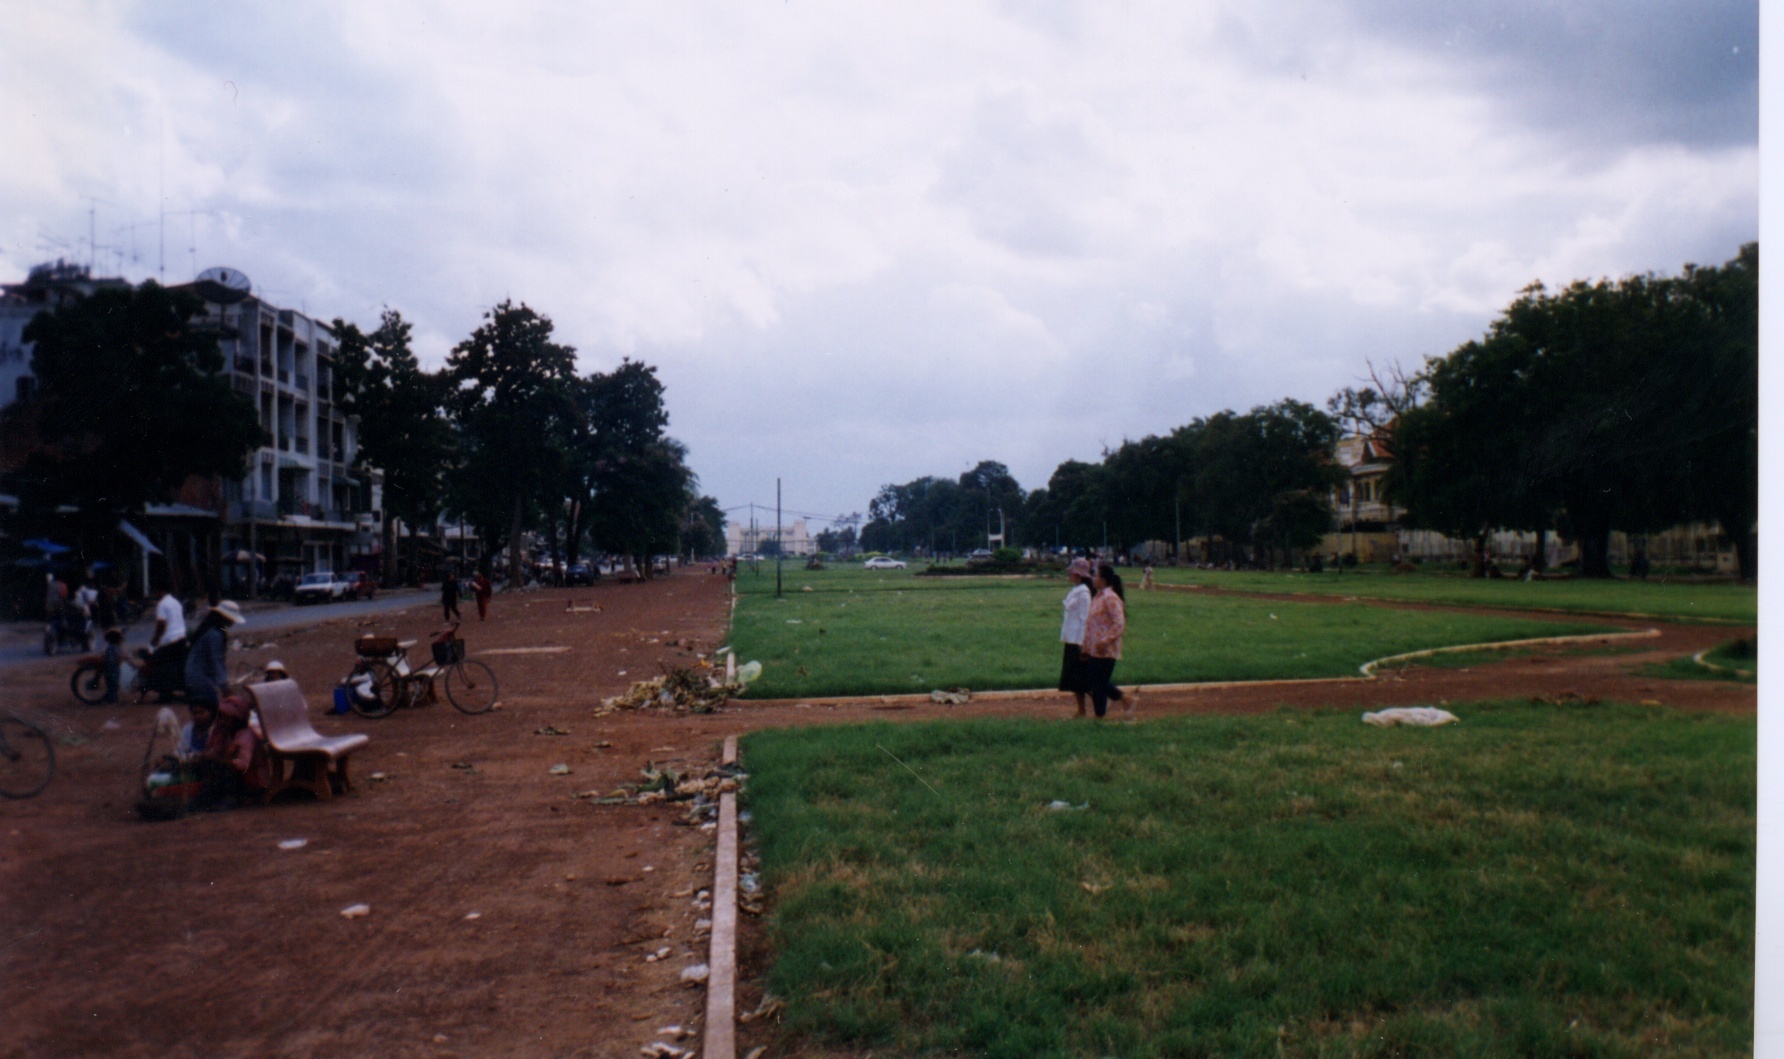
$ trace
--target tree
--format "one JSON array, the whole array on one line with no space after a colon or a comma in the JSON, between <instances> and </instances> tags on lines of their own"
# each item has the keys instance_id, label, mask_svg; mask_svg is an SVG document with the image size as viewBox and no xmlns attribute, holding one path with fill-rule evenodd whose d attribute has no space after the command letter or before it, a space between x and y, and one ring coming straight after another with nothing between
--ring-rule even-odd
<instances>
[{"instance_id":1,"label":"tree","mask_svg":"<svg viewBox=\"0 0 1784 1059\"><path fill-rule=\"evenodd\" d=\"M595 539L608 551L633 557L644 576L650 576L650 555L677 552L683 515L694 496L695 477L685 464L686 448L672 438L663 438L614 457L596 475L596 500L591 511L590 528Z\"/></svg>"},{"instance_id":2,"label":"tree","mask_svg":"<svg viewBox=\"0 0 1784 1059\"><path fill-rule=\"evenodd\" d=\"M1235 543L1253 541L1253 529L1276 511L1283 494L1299 492L1317 496L1323 507L1325 492L1341 478L1343 473L1331 456L1338 437L1338 424L1328 415L1303 402L1287 399L1273 405L1256 407L1242 416L1227 410L1180 428L1180 443L1186 446L1190 463L1196 525L1206 533Z\"/></svg>"},{"instance_id":3,"label":"tree","mask_svg":"<svg viewBox=\"0 0 1784 1059\"><path fill-rule=\"evenodd\" d=\"M684 522L681 537L681 554L690 559L700 556L722 556L726 549L725 525L726 518L716 499L710 496L701 496L689 506Z\"/></svg>"},{"instance_id":4,"label":"tree","mask_svg":"<svg viewBox=\"0 0 1784 1059\"><path fill-rule=\"evenodd\" d=\"M32 369L39 385L35 397L11 413L33 417L39 443L14 478L24 509L50 513L63 504L75 507L84 530L109 534L123 516L141 513L147 504L167 501L189 476L243 478L251 452L268 441L253 403L232 389L215 333L195 320L204 305L194 294L166 289L151 281L137 288L101 288L84 298L39 314L23 329L23 340L33 344Z\"/></svg>"},{"instance_id":5,"label":"tree","mask_svg":"<svg viewBox=\"0 0 1784 1059\"><path fill-rule=\"evenodd\" d=\"M368 337L354 324L337 318L332 325L337 341L337 399L345 413L358 417L358 464L362 470L376 467L383 473L383 538L385 542L384 575L387 583L396 577L393 525L398 518L413 528L431 523L439 514L444 498L444 477L454 458L455 435L451 422L442 416L452 387L445 374L423 372L410 346L411 325L395 310L385 309L378 326Z\"/></svg>"},{"instance_id":6,"label":"tree","mask_svg":"<svg viewBox=\"0 0 1784 1059\"><path fill-rule=\"evenodd\" d=\"M559 432L560 419L568 414L569 386L574 377L574 348L552 341L553 322L524 305L505 300L484 315L485 323L452 350L446 365L455 388L449 398L462 433L465 452L455 483L456 500L487 540L498 534L495 512L506 511L510 585L521 584L520 542L530 512L536 516L541 495L554 480L556 447L540 445Z\"/></svg>"},{"instance_id":7,"label":"tree","mask_svg":"<svg viewBox=\"0 0 1784 1059\"><path fill-rule=\"evenodd\" d=\"M1491 527L1544 529L1556 510L1581 551L1581 577L1608 577L1611 531L1645 532L1689 518L1716 518L1736 542L1748 573L1753 565L1750 533L1757 505L1757 246L1750 246L1721 270L1690 267L1679 279L1634 275L1617 282L1575 283L1554 294L1534 284L1508 307L1484 336L1426 364L1431 400L1400 418L1393 447L1400 464L1388 485L1415 521L1454 531L1469 526L1480 541Z\"/></svg>"},{"instance_id":8,"label":"tree","mask_svg":"<svg viewBox=\"0 0 1784 1059\"><path fill-rule=\"evenodd\" d=\"M574 561L599 502L599 486L617 462L660 441L669 420L664 398L665 390L654 367L627 359L611 373L594 373L571 384L570 414L562 420L564 461L561 483L569 523L566 534L569 559ZM722 535L723 516L717 521Z\"/></svg>"}]
</instances>

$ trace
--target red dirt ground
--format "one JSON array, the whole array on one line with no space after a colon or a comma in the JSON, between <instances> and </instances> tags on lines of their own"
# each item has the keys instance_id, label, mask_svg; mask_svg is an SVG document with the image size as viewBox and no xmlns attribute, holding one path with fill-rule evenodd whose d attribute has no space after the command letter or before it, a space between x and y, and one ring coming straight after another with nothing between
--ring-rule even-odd
<instances>
[{"instance_id":1,"label":"red dirt ground","mask_svg":"<svg viewBox=\"0 0 1784 1059\"><path fill-rule=\"evenodd\" d=\"M131 811L153 708L79 706L67 694L68 661L47 660L0 675L5 702L49 721L76 743L59 746L56 782L35 800L0 803L0 886L8 910L0 935L0 1055L634 1056L666 1024L698 1027L704 995L678 982L681 968L706 958L693 893L710 884L712 839L669 806L592 806L569 796L633 781L646 761L696 768L715 762L724 735L787 725L994 715L1069 716L1065 695L984 699L955 708L903 701L737 703L705 717L639 712L592 718L588 708L627 685L720 644L729 604L721 579L690 572L657 581L497 597L490 622L465 626L472 655L503 648L569 646L569 652L487 655L502 680L502 710L467 718L442 702L377 720L323 715L333 684L351 664L351 638L365 630L418 638L435 628L432 608L310 626L238 657L283 660L307 692L319 730L372 735L352 761L357 793L325 804L303 800L149 825ZM1663 632L1633 652L1598 657L1553 651L1460 670L1414 669L1381 680L1211 687L1145 694L1140 714L1266 711L1280 706L1353 708L1528 696L1650 700L1690 709L1755 711L1754 686L1640 677L1634 669L1750 633L1751 629L1626 623ZM750 1011L760 995L750 978L765 958L756 922L745 915L739 1011ZM769 1043L769 1027L749 1025L740 1043ZM339 910L363 901L371 915L347 921ZM301 836L308 845L286 853L277 843ZM602 609L567 613L566 601Z\"/></svg>"}]
</instances>

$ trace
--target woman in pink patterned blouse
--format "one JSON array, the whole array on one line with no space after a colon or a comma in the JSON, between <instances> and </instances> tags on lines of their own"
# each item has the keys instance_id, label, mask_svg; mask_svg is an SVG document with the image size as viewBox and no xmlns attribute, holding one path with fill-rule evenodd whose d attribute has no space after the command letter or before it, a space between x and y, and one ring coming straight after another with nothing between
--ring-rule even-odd
<instances>
[{"instance_id":1,"label":"woman in pink patterned blouse","mask_svg":"<svg viewBox=\"0 0 1784 1059\"><path fill-rule=\"evenodd\" d=\"M1113 670L1121 655L1125 626L1124 590L1122 580L1109 563L1100 563L1093 583L1094 595L1085 627L1082 649L1095 715L1099 718L1105 717L1109 700L1125 701L1129 718L1134 714L1138 691L1127 694L1112 684Z\"/></svg>"}]
</instances>

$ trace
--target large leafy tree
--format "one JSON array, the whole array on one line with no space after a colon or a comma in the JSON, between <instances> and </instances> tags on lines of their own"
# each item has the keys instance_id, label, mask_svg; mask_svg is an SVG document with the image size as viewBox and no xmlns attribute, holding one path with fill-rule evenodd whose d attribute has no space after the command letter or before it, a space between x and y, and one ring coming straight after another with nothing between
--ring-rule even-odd
<instances>
[{"instance_id":1,"label":"large leafy tree","mask_svg":"<svg viewBox=\"0 0 1784 1059\"><path fill-rule=\"evenodd\" d=\"M387 581L396 576L392 528L398 518L413 527L428 524L439 514L444 498L444 478L455 454L455 431L443 414L452 386L445 374L422 371L411 347L411 325L397 311L386 309L376 330L366 335L354 324L338 319L332 324L337 340L337 399L345 411L358 417L358 464L363 468L379 468L383 474L384 571Z\"/></svg>"},{"instance_id":2,"label":"large leafy tree","mask_svg":"<svg viewBox=\"0 0 1784 1059\"><path fill-rule=\"evenodd\" d=\"M1266 542L1253 540L1254 528L1280 510L1287 494L1305 494L1295 510L1304 510L1307 497L1324 504L1324 494L1343 474L1331 456L1338 437L1338 425L1329 415L1303 402L1287 399L1273 405L1257 407L1242 415L1227 411L1193 421L1177 433L1192 468L1193 509L1199 529L1233 543L1248 542L1268 547Z\"/></svg>"},{"instance_id":3,"label":"large leafy tree","mask_svg":"<svg viewBox=\"0 0 1784 1059\"><path fill-rule=\"evenodd\" d=\"M651 555L678 552L683 517L695 498L696 477L685 463L686 448L672 438L663 437L616 455L597 475L596 501L591 512L590 529L594 537L606 550L634 558L638 570L649 576Z\"/></svg>"},{"instance_id":4,"label":"large leafy tree","mask_svg":"<svg viewBox=\"0 0 1784 1059\"><path fill-rule=\"evenodd\" d=\"M1753 571L1752 525L1757 506L1757 246L1749 246L1723 268L1688 268L1682 277L1631 276L1618 282L1576 283L1552 293L1535 284L1513 302L1483 337L1427 364L1430 400L1399 419L1392 448L1401 464L1389 484L1414 520L1446 530L1482 534L1491 527L1544 529L1558 510L1560 527L1580 545L1582 577L1609 577L1609 534L1657 529L1689 518L1717 519L1736 543L1747 575Z\"/></svg>"},{"instance_id":5,"label":"large leafy tree","mask_svg":"<svg viewBox=\"0 0 1784 1059\"><path fill-rule=\"evenodd\" d=\"M267 441L253 403L232 389L215 334L198 319L203 303L190 293L166 289L151 281L137 288L101 288L86 297L38 315L26 326L22 338L33 345L32 370L39 384L35 398L13 413L32 417L39 444L14 478L23 506L31 511L53 511L62 504L75 507L86 531L109 532L121 517L141 512L147 504L166 501L191 476L243 477L250 452Z\"/></svg>"},{"instance_id":6,"label":"large leafy tree","mask_svg":"<svg viewBox=\"0 0 1784 1059\"><path fill-rule=\"evenodd\" d=\"M555 455L562 450L542 442L560 434L560 420L569 413L571 383L575 376L574 348L554 341L552 321L525 305L505 300L486 313L483 324L450 352L446 368L454 387L449 400L460 428L464 455L454 477L455 503L487 539L504 538L508 549L511 584L519 584L521 534L536 519L560 465ZM506 529L501 529L500 514L506 515Z\"/></svg>"},{"instance_id":7,"label":"large leafy tree","mask_svg":"<svg viewBox=\"0 0 1784 1059\"><path fill-rule=\"evenodd\" d=\"M574 381L569 388L570 406L561 423L562 473L559 479L567 521L566 540L571 562L579 555L582 540L608 500L601 490L612 489L633 456L662 441L669 420L664 387L652 366L625 358L619 367L608 373L597 372ZM661 503L679 502L679 497L662 498Z\"/></svg>"}]
</instances>

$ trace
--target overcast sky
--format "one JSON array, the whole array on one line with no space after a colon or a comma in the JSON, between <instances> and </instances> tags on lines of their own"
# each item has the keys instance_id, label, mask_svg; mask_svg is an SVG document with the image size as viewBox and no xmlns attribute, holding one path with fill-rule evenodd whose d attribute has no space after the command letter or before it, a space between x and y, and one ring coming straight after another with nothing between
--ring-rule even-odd
<instances>
[{"instance_id":1,"label":"overcast sky","mask_svg":"<svg viewBox=\"0 0 1784 1059\"><path fill-rule=\"evenodd\" d=\"M733 2L696 4L238 3L8 4L0 48L0 280L57 255L87 260L91 209L100 273L157 276L176 283L213 264L241 268L271 301L372 326L385 305L413 321L423 362L436 365L494 303L510 297L549 315L589 372L634 356L657 366L702 487L727 507L772 501L780 475L788 509L829 515L863 509L880 485L1001 460L1031 489L1060 463L1218 411L1293 397L1319 404L1375 361L1416 365L1475 336L1523 286L1723 262L1758 234L1758 12L1754 2L1044 3Z\"/></svg>"}]
</instances>

